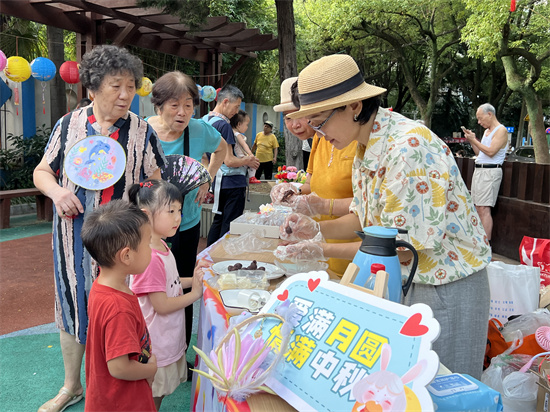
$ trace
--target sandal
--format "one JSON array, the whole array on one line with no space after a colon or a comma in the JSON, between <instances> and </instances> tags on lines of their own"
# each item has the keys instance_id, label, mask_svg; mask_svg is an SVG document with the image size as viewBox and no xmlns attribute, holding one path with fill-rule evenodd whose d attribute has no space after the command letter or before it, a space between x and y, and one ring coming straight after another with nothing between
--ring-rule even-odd
<instances>
[{"instance_id":1,"label":"sandal","mask_svg":"<svg viewBox=\"0 0 550 412\"><path fill-rule=\"evenodd\" d=\"M48 401L41 406L38 410L38 412L62 412L68 407L81 401L83 397L83 393L77 394L71 393L66 387L62 387L56 397ZM64 403L58 403L58 400L64 395L67 399Z\"/></svg>"}]
</instances>

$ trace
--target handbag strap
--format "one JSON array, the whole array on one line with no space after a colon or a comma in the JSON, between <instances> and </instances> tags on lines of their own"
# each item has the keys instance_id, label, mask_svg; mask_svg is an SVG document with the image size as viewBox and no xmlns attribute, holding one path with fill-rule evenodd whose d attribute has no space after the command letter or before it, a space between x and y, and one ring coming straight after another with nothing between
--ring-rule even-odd
<instances>
[{"instance_id":1,"label":"handbag strap","mask_svg":"<svg viewBox=\"0 0 550 412\"><path fill-rule=\"evenodd\" d=\"M189 126L187 126L184 131L184 140L183 144L184 146L183 151L185 156L188 157L189 157Z\"/></svg>"}]
</instances>

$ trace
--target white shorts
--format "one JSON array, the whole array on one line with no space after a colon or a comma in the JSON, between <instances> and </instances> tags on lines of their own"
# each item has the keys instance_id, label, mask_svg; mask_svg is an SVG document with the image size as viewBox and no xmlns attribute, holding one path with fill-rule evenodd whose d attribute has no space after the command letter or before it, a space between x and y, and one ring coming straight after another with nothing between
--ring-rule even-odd
<instances>
[{"instance_id":1,"label":"white shorts","mask_svg":"<svg viewBox=\"0 0 550 412\"><path fill-rule=\"evenodd\" d=\"M502 168L475 168L472 180L471 194L474 205L479 206L488 206L493 207L496 203L503 173Z\"/></svg>"},{"instance_id":2,"label":"white shorts","mask_svg":"<svg viewBox=\"0 0 550 412\"><path fill-rule=\"evenodd\" d=\"M158 368L154 378L152 389L153 397L160 397L169 395L176 390L180 383L187 381L187 374L188 370L185 353L178 361L166 366Z\"/></svg>"}]
</instances>

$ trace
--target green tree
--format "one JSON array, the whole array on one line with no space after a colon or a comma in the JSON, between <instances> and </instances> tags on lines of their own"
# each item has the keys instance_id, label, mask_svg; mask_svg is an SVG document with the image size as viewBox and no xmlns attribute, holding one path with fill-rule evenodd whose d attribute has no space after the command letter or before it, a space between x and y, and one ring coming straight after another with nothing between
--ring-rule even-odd
<instances>
[{"instance_id":1,"label":"green tree","mask_svg":"<svg viewBox=\"0 0 550 412\"><path fill-rule=\"evenodd\" d=\"M545 133L544 122L543 103L548 104L550 89L550 2L543 0L531 0L518 2L516 11L510 11L510 0L496 0L489 2L482 0L465 0L467 9L472 12L463 31L462 40L470 46L469 53L473 56L481 57L488 61L501 60L506 74L507 85L511 90L516 91L523 97L530 120L536 159L537 163L550 163L550 156Z\"/></svg>"},{"instance_id":2,"label":"green tree","mask_svg":"<svg viewBox=\"0 0 550 412\"><path fill-rule=\"evenodd\" d=\"M16 18L10 16L2 15L2 27L0 33L0 49L8 56L22 56L30 62L35 58L42 56L47 56L46 31L46 27L40 24L30 21Z\"/></svg>"},{"instance_id":3,"label":"green tree","mask_svg":"<svg viewBox=\"0 0 550 412\"><path fill-rule=\"evenodd\" d=\"M379 56L387 61L393 60L399 62L399 69L411 96L420 111L423 120L429 126L443 80L448 73L456 67L451 57L455 54L460 40L460 29L465 23L465 13L461 2L445 0L403 0L398 2L390 0L358 0L354 1L338 0L308 0L307 5L308 14L315 23L321 38L330 38L333 45L353 50L349 43L350 38L354 40L371 39L370 45L376 50L381 50L380 43L384 44L391 57ZM366 64L370 65L375 58L371 55L366 58Z\"/></svg>"}]
</instances>

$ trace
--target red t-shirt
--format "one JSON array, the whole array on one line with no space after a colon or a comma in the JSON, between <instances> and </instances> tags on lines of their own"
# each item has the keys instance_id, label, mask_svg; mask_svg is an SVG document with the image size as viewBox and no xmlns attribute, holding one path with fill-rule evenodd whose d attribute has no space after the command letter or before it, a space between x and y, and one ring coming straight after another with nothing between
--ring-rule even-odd
<instances>
[{"instance_id":1,"label":"red t-shirt","mask_svg":"<svg viewBox=\"0 0 550 412\"><path fill-rule=\"evenodd\" d=\"M88 308L89 320L85 367L86 379L85 411L156 411L150 387L146 379L134 381L123 380L112 377L108 369L107 362L122 355L128 355L132 359L145 363L149 359L151 351L151 342L144 318L141 312L137 297L94 282L90 291Z\"/></svg>"}]
</instances>

